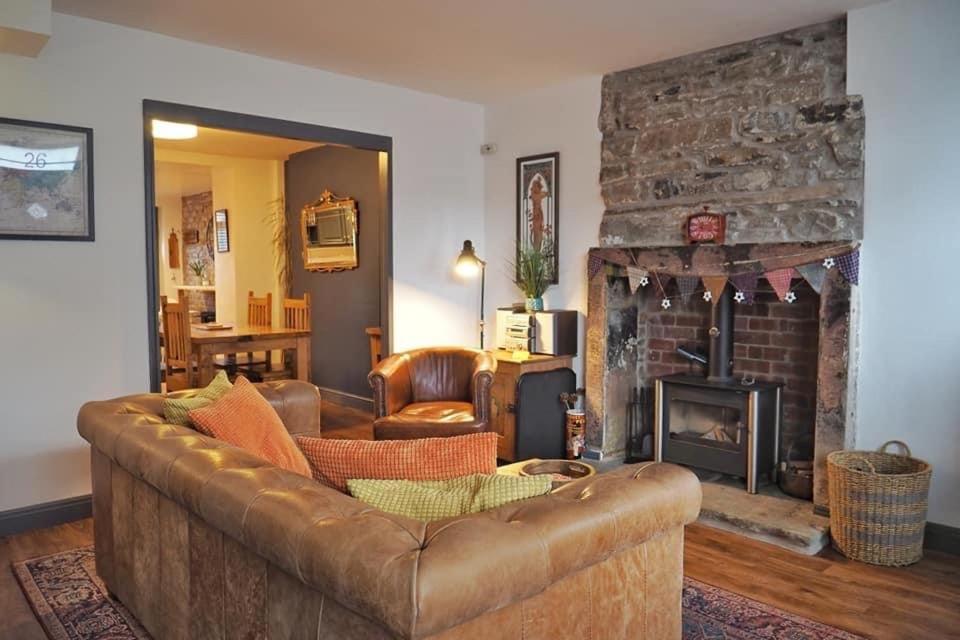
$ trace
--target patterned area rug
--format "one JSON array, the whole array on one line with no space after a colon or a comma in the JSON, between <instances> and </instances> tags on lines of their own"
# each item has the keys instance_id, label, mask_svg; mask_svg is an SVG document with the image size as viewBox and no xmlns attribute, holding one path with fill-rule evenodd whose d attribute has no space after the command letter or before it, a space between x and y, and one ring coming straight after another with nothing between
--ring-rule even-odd
<instances>
[{"instance_id":1,"label":"patterned area rug","mask_svg":"<svg viewBox=\"0 0 960 640\"><path fill-rule=\"evenodd\" d=\"M123 605L110 597L95 570L93 548L82 548L13 564L14 571L29 602L51 640L149 640L149 636ZM683 595L683 640L864 640L863 638L708 585L685 577Z\"/></svg>"}]
</instances>

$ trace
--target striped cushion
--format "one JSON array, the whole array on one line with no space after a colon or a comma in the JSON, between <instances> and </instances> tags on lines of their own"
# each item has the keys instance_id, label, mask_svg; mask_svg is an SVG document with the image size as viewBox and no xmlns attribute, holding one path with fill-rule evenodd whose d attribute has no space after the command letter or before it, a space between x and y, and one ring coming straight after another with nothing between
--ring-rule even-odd
<instances>
[{"instance_id":1,"label":"striped cushion","mask_svg":"<svg viewBox=\"0 0 960 640\"><path fill-rule=\"evenodd\" d=\"M550 475L542 475L525 477L517 476L475 474L454 479L441 481L375 480L361 479L349 479L347 483L350 494L362 501L382 511L425 521L430 521L472 513L494 508L511 502L545 494L551 490L552 483Z\"/></svg>"},{"instance_id":2,"label":"striped cushion","mask_svg":"<svg viewBox=\"0 0 960 640\"><path fill-rule=\"evenodd\" d=\"M215 401L231 389L233 385L230 382L225 371L220 371L208 385L192 396L179 398L165 398L162 408L164 416L168 423L184 426L194 426L189 418L189 411L207 406Z\"/></svg>"},{"instance_id":3,"label":"striped cushion","mask_svg":"<svg viewBox=\"0 0 960 640\"><path fill-rule=\"evenodd\" d=\"M286 429L282 421L270 403L259 393L254 385L241 376L231 390L211 405L190 411L188 416L202 433L237 446L282 468L311 478L310 466Z\"/></svg>"},{"instance_id":4,"label":"striped cushion","mask_svg":"<svg viewBox=\"0 0 960 640\"><path fill-rule=\"evenodd\" d=\"M316 480L345 492L348 479L419 480L445 480L471 474L490 474L496 471L497 436L493 431L454 437L407 440L392 440L370 441L328 439L305 436L297 436L297 442L309 461Z\"/></svg>"}]
</instances>

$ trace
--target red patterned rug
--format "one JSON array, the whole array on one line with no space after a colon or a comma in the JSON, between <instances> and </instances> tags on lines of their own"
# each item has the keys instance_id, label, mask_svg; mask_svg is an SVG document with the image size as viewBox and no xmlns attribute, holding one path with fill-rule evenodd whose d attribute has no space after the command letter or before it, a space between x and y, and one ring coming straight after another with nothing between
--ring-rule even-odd
<instances>
[{"instance_id":1,"label":"red patterned rug","mask_svg":"<svg viewBox=\"0 0 960 640\"><path fill-rule=\"evenodd\" d=\"M110 597L95 570L93 548L83 548L34 559L14 563L13 568L26 597L51 640L149 640L149 636L123 605ZM865 640L863 638L685 577L683 593L683 640Z\"/></svg>"}]
</instances>

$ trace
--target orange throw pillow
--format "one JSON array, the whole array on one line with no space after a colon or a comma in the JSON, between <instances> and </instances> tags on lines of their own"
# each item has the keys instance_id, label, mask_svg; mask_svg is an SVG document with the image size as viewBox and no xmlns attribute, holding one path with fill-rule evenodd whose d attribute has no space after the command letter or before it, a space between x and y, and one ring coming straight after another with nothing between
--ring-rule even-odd
<instances>
[{"instance_id":1,"label":"orange throw pillow","mask_svg":"<svg viewBox=\"0 0 960 640\"><path fill-rule=\"evenodd\" d=\"M328 439L298 435L297 442L313 468L313 477L318 481L346 493L348 479L409 480L446 480L473 474L491 474L496 472L497 435L493 431L456 437L374 441Z\"/></svg>"},{"instance_id":2,"label":"orange throw pillow","mask_svg":"<svg viewBox=\"0 0 960 640\"><path fill-rule=\"evenodd\" d=\"M311 478L310 465L284 426L279 416L270 404L257 390L255 386L243 377L238 377L232 389L212 404L189 412L190 419L202 433L241 448L282 468Z\"/></svg>"}]
</instances>

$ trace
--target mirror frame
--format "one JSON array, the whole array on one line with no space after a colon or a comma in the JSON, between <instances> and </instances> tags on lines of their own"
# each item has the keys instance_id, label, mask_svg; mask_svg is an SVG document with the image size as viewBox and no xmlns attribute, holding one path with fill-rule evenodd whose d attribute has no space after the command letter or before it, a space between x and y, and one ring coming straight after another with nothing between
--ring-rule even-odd
<instances>
[{"instance_id":1,"label":"mirror frame","mask_svg":"<svg viewBox=\"0 0 960 640\"><path fill-rule=\"evenodd\" d=\"M359 253L357 244L358 236L358 215L356 201L349 197L337 197L330 191L325 189L318 200L306 205L301 209L300 216L301 243L304 268L308 271L315 272L335 272L356 269L359 265ZM307 216L344 208L349 209L353 217L353 242L354 258L353 262L341 261L333 261L321 263L311 262L308 256L307 227Z\"/></svg>"}]
</instances>

